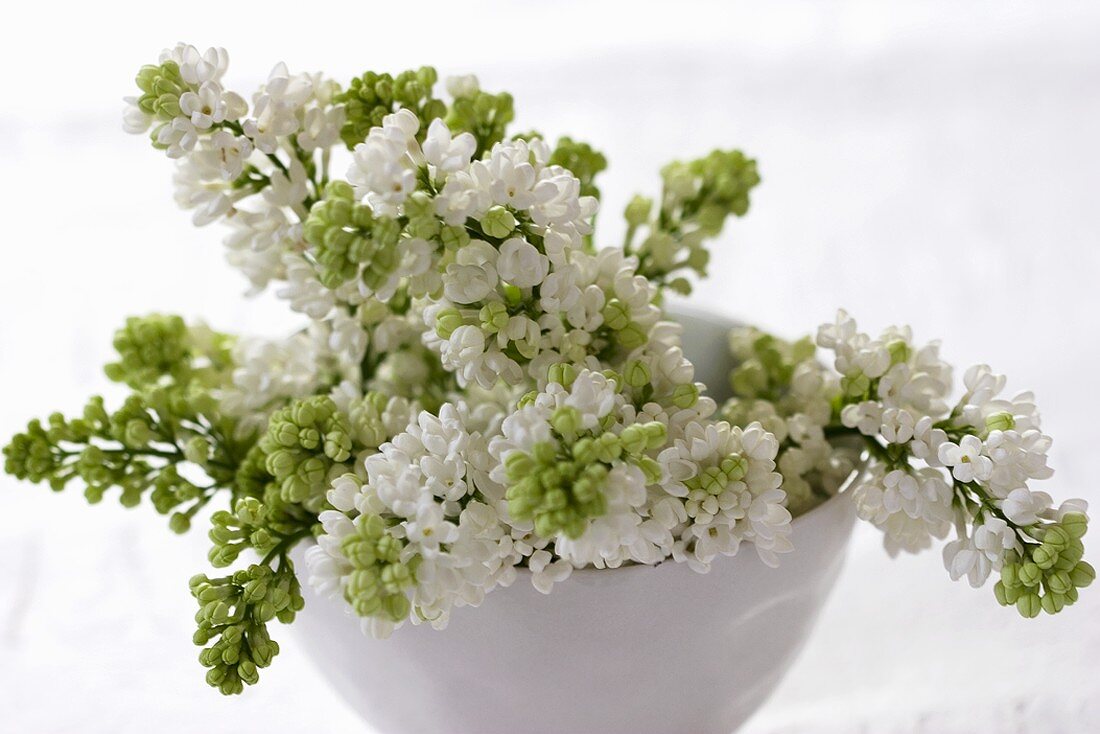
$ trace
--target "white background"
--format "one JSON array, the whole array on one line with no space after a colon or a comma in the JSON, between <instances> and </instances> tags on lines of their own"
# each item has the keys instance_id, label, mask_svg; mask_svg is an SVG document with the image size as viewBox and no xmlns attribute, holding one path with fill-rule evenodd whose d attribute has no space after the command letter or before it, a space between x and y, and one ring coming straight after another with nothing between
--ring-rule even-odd
<instances>
[{"instance_id":1,"label":"white background","mask_svg":"<svg viewBox=\"0 0 1100 734\"><path fill-rule=\"evenodd\" d=\"M764 178L748 218L729 227L695 303L792 335L811 330L842 304L870 328L908 321L921 338L943 338L945 355L961 367L981 360L1010 375L1010 388L1036 390L1054 444L1052 494L1100 499L1090 462L1095 460L1100 256L1096 217L1100 184L1100 12L1093 3L1013 2L596 3L555 0L541 3L206 3L35 5L7 10L0 45L4 82L0 109L0 433L7 437L33 416L78 408L92 391L116 395L98 368L109 357L111 333L128 314L158 310L204 318L221 329L278 335L296 322L275 299L244 300L244 281L223 263L218 231L193 229L171 201L170 162L119 129L120 96L131 93L134 70L178 39L231 49L230 85L248 93L281 58L294 70L324 70L342 81L365 69L396 70L431 62L445 73L477 72L486 87L515 93L519 128L574 135L599 145L611 160L600 230L606 243L619 241L621 207L634 190L654 192L658 167L669 159L735 145L758 157ZM246 695L227 701L205 686L190 638L192 608L185 580L204 568L205 538L172 536L150 509L124 511L111 500L88 510L78 490L59 494L0 477L0 730L15 732L270 732L363 730L310 667L292 636L282 633L283 654ZM1080 605L1055 618L1026 622L995 606L990 592L950 583L936 553L889 561L873 528L860 527L843 577L812 643L774 699L747 728L751 732L1091 732L1099 730L1100 591L1087 591Z\"/></svg>"}]
</instances>

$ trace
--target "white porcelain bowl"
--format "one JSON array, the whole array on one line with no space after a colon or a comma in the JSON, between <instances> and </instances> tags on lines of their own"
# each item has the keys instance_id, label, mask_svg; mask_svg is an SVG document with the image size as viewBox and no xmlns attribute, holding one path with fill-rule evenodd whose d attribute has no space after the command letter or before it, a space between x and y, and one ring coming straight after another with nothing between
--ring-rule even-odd
<instances>
[{"instance_id":1,"label":"white porcelain bowl","mask_svg":"<svg viewBox=\"0 0 1100 734\"><path fill-rule=\"evenodd\" d=\"M841 567L855 516L847 494L841 494L794 521L795 552L782 556L779 569L766 568L749 546L734 558L718 558L709 574L701 575L678 563L576 572L547 596L535 591L523 571L514 585L490 593L481 607L456 609L446 630L407 624L386 641L363 636L358 621L341 601L318 597L306 586L307 605L292 628L330 683L372 728L383 734L730 734L746 721L775 688L803 646ZM725 333L733 323L716 317L680 312L685 328L685 351L697 366L697 375L721 399L729 364Z\"/></svg>"}]
</instances>

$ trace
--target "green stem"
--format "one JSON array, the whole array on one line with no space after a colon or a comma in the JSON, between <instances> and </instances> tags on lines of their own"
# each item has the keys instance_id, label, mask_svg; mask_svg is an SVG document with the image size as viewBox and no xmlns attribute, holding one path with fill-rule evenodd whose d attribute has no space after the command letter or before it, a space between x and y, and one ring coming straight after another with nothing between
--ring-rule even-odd
<instances>
[{"instance_id":1,"label":"green stem","mask_svg":"<svg viewBox=\"0 0 1100 734\"><path fill-rule=\"evenodd\" d=\"M280 558L280 569L282 566L283 560L289 550L300 541L312 534L311 529L307 528L285 538L278 543L261 561L261 565L269 565L276 557Z\"/></svg>"}]
</instances>

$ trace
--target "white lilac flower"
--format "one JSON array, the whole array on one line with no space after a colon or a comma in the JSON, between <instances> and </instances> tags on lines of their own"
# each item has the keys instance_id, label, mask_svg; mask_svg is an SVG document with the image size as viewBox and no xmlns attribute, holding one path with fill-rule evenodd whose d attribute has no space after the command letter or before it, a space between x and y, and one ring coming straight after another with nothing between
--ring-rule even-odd
<instances>
[{"instance_id":1,"label":"white lilac flower","mask_svg":"<svg viewBox=\"0 0 1100 734\"><path fill-rule=\"evenodd\" d=\"M528 567L532 574L532 584L540 593L549 594L556 583L560 583L568 579L574 568L574 564L563 558L556 559L552 553L544 549L532 551L528 559Z\"/></svg>"},{"instance_id":2,"label":"white lilac flower","mask_svg":"<svg viewBox=\"0 0 1100 734\"><path fill-rule=\"evenodd\" d=\"M337 106L327 107L317 106L306 109L301 124L301 128L296 137L298 144L303 150L310 152L320 149L329 149L340 142L340 131L345 119L345 110L343 106Z\"/></svg>"},{"instance_id":3,"label":"white lilac flower","mask_svg":"<svg viewBox=\"0 0 1100 734\"><path fill-rule=\"evenodd\" d=\"M372 128L364 142L357 145L353 152L353 164L348 168L347 178L354 188L357 198L369 200L372 206L381 213L392 214L416 186L416 173L409 155L410 146L415 144L415 135L419 127L419 121L411 111L403 109L384 118L382 126Z\"/></svg>"},{"instance_id":4,"label":"white lilac flower","mask_svg":"<svg viewBox=\"0 0 1100 734\"><path fill-rule=\"evenodd\" d=\"M1021 432L1014 430L1001 431L997 430L991 431L984 442L983 451L993 464L987 481L994 496L1003 497L1013 490L1025 486L1029 479L1047 479L1053 475L1053 471L1047 464L1047 453L1051 445L1051 439L1037 430L1033 429Z\"/></svg>"},{"instance_id":5,"label":"white lilac flower","mask_svg":"<svg viewBox=\"0 0 1100 734\"><path fill-rule=\"evenodd\" d=\"M295 160L288 166L286 171L279 169L273 170L270 175L270 182L261 195L272 206L289 208L294 210L300 218L304 218L305 210L303 203L309 193L309 187L308 176L303 165L300 161Z\"/></svg>"},{"instance_id":6,"label":"white lilac flower","mask_svg":"<svg viewBox=\"0 0 1100 734\"><path fill-rule=\"evenodd\" d=\"M793 549L789 539L791 515L783 505L785 494L779 489L782 478L774 469L778 442L757 423L743 429L720 423L688 425L683 437L661 452L658 458L663 471L662 486L669 495L682 498L689 524L673 553L700 570L705 570L717 555L734 555L742 541L752 541L763 562L774 566L778 561L777 554Z\"/></svg>"},{"instance_id":7,"label":"white lilac flower","mask_svg":"<svg viewBox=\"0 0 1100 734\"><path fill-rule=\"evenodd\" d=\"M174 197L178 205L183 209L192 210L192 222L197 226L203 226L223 218L231 212L236 201L241 198L242 193L234 191L230 182L222 176L221 162L214 150L203 150L179 160L173 177Z\"/></svg>"},{"instance_id":8,"label":"white lilac flower","mask_svg":"<svg viewBox=\"0 0 1100 734\"><path fill-rule=\"evenodd\" d=\"M1075 513L1086 514L1088 510L1089 504L1085 499L1074 498L1065 501L1061 503L1056 511L1048 511L1044 513L1044 517L1055 520L1059 522L1063 521L1068 513Z\"/></svg>"},{"instance_id":9,"label":"white lilac flower","mask_svg":"<svg viewBox=\"0 0 1100 734\"><path fill-rule=\"evenodd\" d=\"M457 304L476 304L486 299L496 290L498 283L498 273L496 268L497 250L481 240L472 242L457 252L455 261L447 266L443 282L445 299Z\"/></svg>"},{"instance_id":10,"label":"white lilac flower","mask_svg":"<svg viewBox=\"0 0 1100 734\"><path fill-rule=\"evenodd\" d=\"M324 380L324 367L329 361L327 356L326 331L319 329L300 332L284 340L243 339L234 344L234 361L237 366L232 375L232 386L227 389L221 400L222 411L239 419L240 430L244 433L263 427L272 411L281 406L290 398L306 396L315 392Z\"/></svg>"},{"instance_id":11,"label":"white lilac flower","mask_svg":"<svg viewBox=\"0 0 1100 734\"><path fill-rule=\"evenodd\" d=\"M159 58L160 63L171 61L178 65L182 79L190 85L200 85L207 82L219 82L227 70L229 61L228 53L224 48L212 47L201 52L195 47L189 44L179 43L173 48L162 51Z\"/></svg>"},{"instance_id":12,"label":"white lilac flower","mask_svg":"<svg viewBox=\"0 0 1100 734\"><path fill-rule=\"evenodd\" d=\"M476 384L490 388L496 380L485 360L485 339L481 330L471 325L465 325L457 328L443 344L443 348L440 354L444 368L454 371L461 384Z\"/></svg>"},{"instance_id":13,"label":"white lilac flower","mask_svg":"<svg viewBox=\"0 0 1100 734\"><path fill-rule=\"evenodd\" d=\"M938 458L944 465L951 468L952 474L957 481L965 483L977 480L982 481L989 479L993 468L993 462L989 457L982 454L983 446L981 439L972 435L962 436L958 444L950 441L938 446Z\"/></svg>"},{"instance_id":14,"label":"white lilac flower","mask_svg":"<svg viewBox=\"0 0 1100 734\"><path fill-rule=\"evenodd\" d=\"M450 174L433 204L436 213L447 225L458 226L463 224L470 218L479 219L488 211L492 204L492 196L490 190L491 177L488 168L480 161L475 161L467 171L457 171Z\"/></svg>"},{"instance_id":15,"label":"white lilac flower","mask_svg":"<svg viewBox=\"0 0 1100 734\"><path fill-rule=\"evenodd\" d=\"M417 583L413 596L413 604L418 613L411 618L414 624L423 619L437 629L446 628L451 610L456 607L480 605L486 593L497 587L510 585L516 577L511 539L491 507L479 502L472 502L460 513L454 539L447 551L421 557L417 570ZM409 547L421 551L419 545L413 541Z\"/></svg>"},{"instance_id":16,"label":"white lilac flower","mask_svg":"<svg viewBox=\"0 0 1100 734\"><path fill-rule=\"evenodd\" d=\"M500 276L506 282L519 287L526 288L537 286L541 284L548 274L550 265L548 259L529 243L519 238L511 238L500 245L500 253L495 264Z\"/></svg>"},{"instance_id":17,"label":"white lilac flower","mask_svg":"<svg viewBox=\"0 0 1100 734\"><path fill-rule=\"evenodd\" d=\"M948 441L947 433L942 429L935 427L933 418L929 416L923 416L916 423L913 430L913 438L909 445L914 457L933 467L939 467L944 466L939 459L939 448Z\"/></svg>"},{"instance_id":18,"label":"white lilac flower","mask_svg":"<svg viewBox=\"0 0 1100 734\"><path fill-rule=\"evenodd\" d=\"M422 151L426 162L442 173L452 173L468 167L476 149L476 140L472 134L464 132L452 137L451 132L443 121L437 118L429 126L427 134L422 146Z\"/></svg>"},{"instance_id":19,"label":"white lilac flower","mask_svg":"<svg viewBox=\"0 0 1100 734\"><path fill-rule=\"evenodd\" d=\"M853 497L859 517L872 523L884 531L887 550L893 555L900 551L914 553L929 547L933 538L942 539L947 533L955 516L952 509L952 488L939 470L928 467L912 471L897 469L885 473L880 467L862 480L853 490Z\"/></svg>"},{"instance_id":20,"label":"white lilac flower","mask_svg":"<svg viewBox=\"0 0 1100 734\"><path fill-rule=\"evenodd\" d=\"M883 420L882 404L875 401L865 401L845 406L841 413L842 424L850 428L855 428L865 436L873 436L879 433Z\"/></svg>"},{"instance_id":21,"label":"white lilac flower","mask_svg":"<svg viewBox=\"0 0 1100 734\"><path fill-rule=\"evenodd\" d=\"M975 527L969 537L960 530L959 538L947 544L943 551L944 563L953 580L958 580L965 576L972 587L977 588L984 584L992 572L1000 571L1006 552L1019 546L1013 531L1001 518L990 517Z\"/></svg>"},{"instance_id":22,"label":"white lilac flower","mask_svg":"<svg viewBox=\"0 0 1100 734\"><path fill-rule=\"evenodd\" d=\"M252 117L244 122L243 129L258 150L268 154L274 154L279 146L279 138L291 135L298 131L301 125L302 108L314 94L314 79L307 74L291 75L285 63L279 63L271 71L267 81L254 97Z\"/></svg>"},{"instance_id":23,"label":"white lilac flower","mask_svg":"<svg viewBox=\"0 0 1100 734\"><path fill-rule=\"evenodd\" d=\"M344 309L340 308L336 310L330 324L331 331L328 345L332 352L340 355L352 363L359 364L362 360L368 344L368 335L361 322L358 318L350 314Z\"/></svg>"},{"instance_id":24,"label":"white lilac flower","mask_svg":"<svg viewBox=\"0 0 1100 734\"><path fill-rule=\"evenodd\" d=\"M554 545L557 554L577 567L615 568L627 562L654 564L661 560L667 553L647 539L642 531L642 510L647 501L646 478L636 466L620 465L610 471L602 488L608 508L605 514L591 520L583 535L576 539L560 536Z\"/></svg>"},{"instance_id":25,"label":"white lilac flower","mask_svg":"<svg viewBox=\"0 0 1100 734\"><path fill-rule=\"evenodd\" d=\"M297 252L288 252L283 255L283 263L285 270L286 285L275 292L277 295L289 302L293 310L303 313L316 320L323 319L331 313L336 304L336 299L334 293L322 285L317 277L314 267Z\"/></svg>"},{"instance_id":26,"label":"white lilac flower","mask_svg":"<svg viewBox=\"0 0 1100 734\"><path fill-rule=\"evenodd\" d=\"M253 293L261 291L273 280L285 278L284 254L290 253L300 241L300 224L293 224L283 210L269 206L260 206L256 212L235 208L225 221L231 230L223 240L227 250L227 260L250 280Z\"/></svg>"},{"instance_id":27,"label":"white lilac flower","mask_svg":"<svg viewBox=\"0 0 1100 734\"><path fill-rule=\"evenodd\" d=\"M492 507L479 501L458 502L477 490L499 495L499 488L472 485L471 463L486 464L478 455L479 432L470 430L467 423L476 423L465 404L444 404L437 416L423 411L411 420L405 431L379 447L379 452L365 458L366 481L349 474L335 481L327 497L340 516L347 519L349 513L375 514L388 511L403 520L390 531L403 542L403 561L417 560L416 583L412 594L413 622L428 621L438 628L446 625L452 607L479 604L487 590L513 582L516 559L511 536ZM311 581L321 590L334 586L332 578L351 571L341 560L339 544L335 542L345 522L328 516L322 520L326 533L317 540L322 551L311 551ZM478 482L490 482L486 476L478 473Z\"/></svg>"},{"instance_id":28,"label":"white lilac flower","mask_svg":"<svg viewBox=\"0 0 1100 734\"><path fill-rule=\"evenodd\" d=\"M456 75L447 77L445 81L445 87L448 93L455 99L475 96L480 89L478 78L474 75L470 74L468 75Z\"/></svg>"},{"instance_id":29,"label":"white lilac flower","mask_svg":"<svg viewBox=\"0 0 1100 734\"><path fill-rule=\"evenodd\" d=\"M1042 492L1033 492L1024 487L1019 487L1010 492L1001 504L1001 508L1008 520L1019 526L1028 526L1037 523L1040 517L1048 512L1052 504L1052 499L1049 494Z\"/></svg>"},{"instance_id":30,"label":"white lilac flower","mask_svg":"<svg viewBox=\"0 0 1100 734\"><path fill-rule=\"evenodd\" d=\"M182 158L193 150L199 139L199 132L187 118L177 117L157 129L155 139L157 144L165 149L166 154L169 158L176 159Z\"/></svg>"},{"instance_id":31,"label":"white lilac flower","mask_svg":"<svg viewBox=\"0 0 1100 734\"><path fill-rule=\"evenodd\" d=\"M538 170L532 160L534 150L544 148L545 144L540 140L535 139L531 147L525 140L515 140L498 143L490 151L486 164L491 179L490 190L494 203L508 206L517 210L528 210L536 201L534 189L538 176ZM542 156L543 160L549 157L547 153Z\"/></svg>"},{"instance_id":32,"label":"white lilac flower","mask_svg":"<svg viewBox=\"0 0 1100 734\"><path fill-rule=\"evenodd\" d=\"M858 331L856 322L845 310L839 309L834 322L830 324L825 324L819 327L816 338L817 345L827 349L834 350L851 342L855 337Z\"/></svg>"},{"instance_id":33,"label":"white lilac flower","mask_svg":"<svg viewBox=\"0 0 1100 734\"><path fill-rule=\"evenodd\" d=\"M882 412L882 423L879 433L888 443L901 444L907 443L913 439L916 422L912 413L904 409L894 408L889 408Z\"/></svg>"},{"instance_id":34,"label":"white lilac flower","mask_svg":"<svg viewBox=\"0 0 1100 734\"><path fill-rule=\"evenodd\" d=\"M181 95L179 101L180 110L197 130L207 130L217 124L227 121L236 121L247 112L247 105L244 100L234 93L225 91L217 82L208 81L202 83L196 92L188 91Z\"/></svg>"}]
</instances>

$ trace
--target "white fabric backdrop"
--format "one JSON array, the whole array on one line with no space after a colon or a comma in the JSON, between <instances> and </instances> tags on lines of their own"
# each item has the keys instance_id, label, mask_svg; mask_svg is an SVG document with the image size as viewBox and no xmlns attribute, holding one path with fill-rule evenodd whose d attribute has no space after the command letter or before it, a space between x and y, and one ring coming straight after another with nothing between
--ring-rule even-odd
<instances>
[{"instance_id":1,"label":"white fabric backdrop","mask_svg":"<svg viewBox=\"0 0 1100 734\"><path fill-rule=\"evenodd\" d=\"M250 90L277 59L345 79L362 70L434 63L447 73L477 72L486 87L515 93L520 127L580 137L603 148L611 161L600 233L613 243L620 235L619 213L630 192L655 189L657 168L669 159L736 144L759 158L764 178L749 218L730 226L695 302L792 335L810 330L842 304L872 329L907 320L922 338L943 337L945 354L961 366L984 360L1010 376L1010 388L1036 390L1054 444L1052 493L1100 499L1088 465L1100 395L1095 388L1100 262L1094 214L1100 187L1100 12L1093 3L681 3L672 4L565 2L388 6L309 4L138 5L105 21L102 10L38 5L6 24L0 54L7 76L0 114L0 208L6 228L0 243L0 434L8 436L32 416L79 408L87 393L111 390L98 368L109 356L111 331L131 312L176 311L229 330L279 334L296 322L275 299L243 300L243 281L223 264L217 231L195 231L171 202L170 163L119 130L118 110L135 68L178 39L230 47L234 86ZM359 731L357 722L317 677L290 635L282 634L283 651L258 688L226 701L204 685L190 637L189 575L204 568L205 540L172 537L149 509L124 511L110 500L90 511L77 491L58 495L0 477L0 699L5 731L22 732L161 732ZM819 631L775 698L748 727L748 732L1090 732L1099 730L1100 591L1059 617L1026 622L994 605L990 592L950 583L935 554L889 561L874 529L862 527Z\"/></svg>"}]
</instances>

